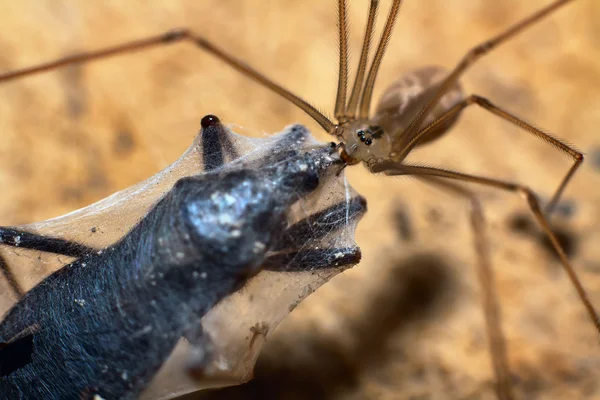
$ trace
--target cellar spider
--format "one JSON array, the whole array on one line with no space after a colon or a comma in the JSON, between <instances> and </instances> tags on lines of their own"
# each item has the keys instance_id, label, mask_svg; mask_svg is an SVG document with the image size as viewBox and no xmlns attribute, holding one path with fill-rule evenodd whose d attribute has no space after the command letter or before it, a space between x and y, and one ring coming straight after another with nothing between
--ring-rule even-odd
<instances>
[{"instance_id":1,"label":"cellar spider","mask_svg":"<svg viewBox=\"0 0 600 400\"><path fill-rule=\"evenodd\" d=\"M563 0L554 2L545 8L516 24L499 35L473 48L449 74L441 70L421 69L406 76L387 91L375 115L370 115L373 89L383 55L402 1L393 2L373 63L367 74L369 45L378 2L372 0L356 78L349 97L347 96L348 78L347 58L348 44L345 2L339 0L340 65L334 122L310 105L247 65L191 31L180 30L96 52L84 53L34 68L3 75L0 79L5 80L54 68L61 65L70 64L178 41L190 41L286 98L306 112L340 142L340 151L349 166L364 161L371 172L393 175L414 175L439 185L440 180L445 178L491 186L524 195L528 205L555 248L589 315L598 330L600 326L597 315L584 290L551 229L546 217L551 214L565 188L583 161L583 155L561 141L537 129L484 98L476 95L463 96L457 81L468 68L482 56L570 1ZM433 141L449 130L463 109L474 104L522 127L526 131L546 141L572 157L573 163L543 211L535 195L528 187L508 182L463 174L453 171L406 164L402 161L416 146ZM478 254L483 287L486 294L485 309L498 388L499 397L508 398L512 396L505 357L505 351L494 299L493 282L484 251L480 250ZM472 193L447 182L441 185L471 200L473 225L480 239L483 221L478 202ZM408 103L407 112L399 113L399 97L408 92L418 93ZM486 247L482 241L477 248Z\"/></svg>"}]
</instances>

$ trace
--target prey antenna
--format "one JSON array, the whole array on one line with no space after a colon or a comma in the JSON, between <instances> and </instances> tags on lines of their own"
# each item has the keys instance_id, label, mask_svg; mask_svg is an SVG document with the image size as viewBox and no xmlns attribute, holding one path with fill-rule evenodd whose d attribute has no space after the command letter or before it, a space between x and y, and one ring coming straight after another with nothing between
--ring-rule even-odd
<instances>
[{"instance_id":1,"label":"prey antenna","mask_svg":"<svg viewBox=\"0 0 600 400\"><path fill-rule=\"evenodd\" d=\"M372 41L375 21L379 4L379 0L371 0L363 41L360 58L351 94L350 99L346 108L347 115L353 118L357 118L357 108L367 66L369 52Z\"/></svg>"},{"instance_id":2,"label":"prey antenna","mask_svg":"<svg viewBox=\"0 0 600 400\"><path fill-rule=\"evenodd\" d=\"M384 30L381 37L373 60L362 92L358 116L363 119L368 119L371 100L375 82L381 62L390 39L401 4L403 0L394 0L390 9Z\"/></svg>"}]
</instances>

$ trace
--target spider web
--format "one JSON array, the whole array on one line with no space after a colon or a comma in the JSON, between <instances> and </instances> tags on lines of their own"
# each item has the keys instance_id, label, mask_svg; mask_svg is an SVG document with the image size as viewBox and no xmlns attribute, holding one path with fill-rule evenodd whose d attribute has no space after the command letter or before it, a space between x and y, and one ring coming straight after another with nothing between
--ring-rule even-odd
<instances>
[{"instance_id":1,"label":"spider web","mask_svg":"<svg viewBox=\"0 0 600 400\"><path fill-rule=\"evenodd\" d=\"M250 379L253 367L266 337L294 307L324 283L351 265L333 265L329 268L315 270L309 266L300 270L293 265L305 265L306 261L295 257L276 269L264 270L252 279L240 290L219 303L199 321L190 321L191 325L200 323L211 338L218 356L200 381L190 378L187 371L192 350L185 340L181 340L143 395L144 399L170 398L199 389L237 384ZM224 165L208 172L203 170L204 153L200 134L196 137L190 148L173 164L148 179L89 206L50 220L17 227L25 231L74 241L99 250L111 245L123 237L174 184L181 177L241 168L257 168L273 157L289 149L278 146L294 127L287 127L281 133L263 138L251 138L226 130ZM314 215L320 215L320 220L310 221L319 224L319 234L314 234L311 223L307 229L296 232L292 240L300 249L318 249L335 257L337 249L355 247L354 234L357 222L365 210L363 201L347 182L344 174L338 174L339 167L330 167L321 178L317 189L294 204L288 215L289 226ZM0 254L15 275L20 285L29 290L51 273L75 259L69 257L0 245ZM294 144L296 151L310 151L328 146L310 136L304 140ZM4 312L17 300L9 294L3 292L0 296L0 311ZM330 208L337 204L344 204L343 208L333 212Z\"/></svg>"}]
</instances>

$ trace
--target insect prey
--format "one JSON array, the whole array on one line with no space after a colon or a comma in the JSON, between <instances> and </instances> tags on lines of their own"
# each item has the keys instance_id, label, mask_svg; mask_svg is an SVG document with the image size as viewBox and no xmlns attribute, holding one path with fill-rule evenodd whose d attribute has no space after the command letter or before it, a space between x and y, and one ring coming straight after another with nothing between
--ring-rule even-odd
<instances>
[{"instance_id":1,"label":"insect prey","mask_svg":"<svg viewBox=\"0 0 600 400\"><path fill-rule=\"evenodd\" d=\"M247 336L260 324L275 327L281 318L308 294L306 284L317 287L332 276L360 260L360 251L353 241L353 228L365 209L365 201L338 179L342 162L332 145L323 145L311 139L306 128L296 125L271 138L252 140L232 133L213 115L203 117L200 138L180 160L155 177L99 203L57 219L24 227L0 228L0 241L8 247L3 253L6 266L30 252L52 253L76 258L27 291L0 322L0 392L11 399L50 398L138 398L146 389L145 398L168 398L200 388L248 379L262 341ZM95 209L109 216L121 207L121 202L161 183L165 194L150 194L150 206L129 231L112 244L100 249L43 232L77 222L88 230ZM187 360L178 353L180 363L170 361L170 370L163 368L177 344L187 347ZM204 173L189 174L194 164L203 166ZM244 288L219 308L214 308L221 300ZM168 377L148 388L158 373ZM173 372L179 372L182 382L173 382ZM105 229L101 224L92 226L99 235ZM196 380L184 377L186 369ZM14 279L16 293L22 290ZM263 276L250 279L264 270Z\"/></svg>"}]
</instances>

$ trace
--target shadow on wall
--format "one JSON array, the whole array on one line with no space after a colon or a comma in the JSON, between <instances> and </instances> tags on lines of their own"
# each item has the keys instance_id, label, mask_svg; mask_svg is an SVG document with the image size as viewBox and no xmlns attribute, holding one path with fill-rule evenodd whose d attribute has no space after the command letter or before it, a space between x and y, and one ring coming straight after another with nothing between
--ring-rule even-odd
<instances>
[{"instance_id":1,"label":"shadow on wall","mask_svg":"<svg viewBox=\"0 0 600 400\"><path fill-rule=\"evenodd\" d=\"M249 399L332 399L358 385L359 377L367 370L380 367L388 362L388 338L397 336L411 324L436 319L456 303L454 295L457 284L450 268L439 255L421 254L402 260L391 269L384 286L369 301L361 318L347 321L352 339L353 346L343 346L332 337L309 332L300 332L297 336L285 335L276 335L268 342L256 365L254 379L243 385L188 395L181 398L186 400ZM406 353L410 353L410 346L406 346ZM347 295L354 296L355 292Z\"/></svg>"}]
</instances>

